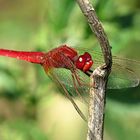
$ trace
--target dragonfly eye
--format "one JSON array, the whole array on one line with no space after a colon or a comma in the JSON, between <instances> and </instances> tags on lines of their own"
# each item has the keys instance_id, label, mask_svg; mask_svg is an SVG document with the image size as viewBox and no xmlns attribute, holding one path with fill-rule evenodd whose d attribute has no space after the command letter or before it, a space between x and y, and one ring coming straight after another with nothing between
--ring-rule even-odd
<instances>
[{"instance_id":1,"label":"dragonfly eye","mask_svg":"<svg viewBox=\"0 0 140 140\"><path fill-rule=\"evenodd\" d=\"M83 56L87 59L85 60L88 61L92 60L92 59L91 55L87 52L85 52Z\"/></svg>"},{"instance_id":2,"label":"dragonfly eye","mask_svg":"<svg viewBox=\"0 0 140 140\"><path fill-rule=\"evenodd\" d=\"M93 64L92 58L90 54L87 52L83 53L85 54L79 56L76 62L76 67L84 72L88 71L91 67Z\"/></svg>"},{"instance_id":3,"label":"dragonfly eye","mask_svg":"<svg viewBox=\"0 0 140 140\"><path fill-rule=\"evenodd\" d=\"M76 63L76 67L81 70L83 70L84 64L85 66L86 61L85 57L82 55L80 55L77 60Z\"/></svg>"}]
</instances>

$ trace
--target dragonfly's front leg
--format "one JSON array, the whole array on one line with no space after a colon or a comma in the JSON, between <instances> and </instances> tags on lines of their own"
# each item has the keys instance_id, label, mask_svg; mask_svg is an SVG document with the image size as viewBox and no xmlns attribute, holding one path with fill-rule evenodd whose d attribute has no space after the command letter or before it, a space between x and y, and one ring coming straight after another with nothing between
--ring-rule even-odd
<instances>
[{"instance_id":1,"label":"dragonfly's front leg","mask_svg":"<svg viewBox=\"0 0 140 140\"><path fill-rule=\"evenodd\" d=\"M85 98L81 95L81 93L78 89L78 87L81 87L82 89L82 84L79 79L81 79L77 76L78 79L75 79L76 77L75 73L72 73L72 78L74 86L75 89L77 94L80 98L83 102L84 100L84 103L88 104L88 103ZM78 81L78 86L77 84Z\"/></svg>"}]
</instances>

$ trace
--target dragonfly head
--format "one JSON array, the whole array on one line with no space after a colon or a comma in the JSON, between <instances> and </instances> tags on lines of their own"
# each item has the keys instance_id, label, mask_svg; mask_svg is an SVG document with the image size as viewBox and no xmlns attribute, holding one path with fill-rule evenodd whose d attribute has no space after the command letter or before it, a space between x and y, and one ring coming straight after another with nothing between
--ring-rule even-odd
<instances>
[{"instance_id":1,"label":"dragonfly head","mask_svg":"<svg viewBox=\"0 0 140 140\"><path fill-rule=\"evenodd\" d=\"M76 67L85 73L90 70L91 66L93 65L93 61L91 55L87 52L83 53L85 54L79 56L77 60L75 62Z\"/></svg>"}]
</instances>

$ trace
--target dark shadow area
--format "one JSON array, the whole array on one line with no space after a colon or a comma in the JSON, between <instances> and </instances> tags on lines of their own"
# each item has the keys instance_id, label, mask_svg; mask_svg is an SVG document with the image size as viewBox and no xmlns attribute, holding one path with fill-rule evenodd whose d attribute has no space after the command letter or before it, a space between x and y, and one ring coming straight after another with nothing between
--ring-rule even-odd
<instances>
[{"instance_id":1,"label":"dark shadow area","mask_svg":"<svg viewBox=\"0 0 140 140\"><path fill-rule=\"evenodd\" d=\"M134 13L128 13L130 14L119 16L115 16L112 20L111 18L111 22L119 23L119 26L124 29L125 28L129 28L133 26L133 19L135 15Z\"/></svg>"},{"instance_id":2,"label":"dark shadow area","mask_svg":"<svg viewBox=\"0 0 140 140\"><path fill-rule=\"evenodd\" d=\"M108 90L107 94L107 98L109 98L117 101L131 104L135 104L140 103L140 86L133 88L122 89L118 89L114 90L116 89L110 90Z\"/></svg>"}]
</instances>

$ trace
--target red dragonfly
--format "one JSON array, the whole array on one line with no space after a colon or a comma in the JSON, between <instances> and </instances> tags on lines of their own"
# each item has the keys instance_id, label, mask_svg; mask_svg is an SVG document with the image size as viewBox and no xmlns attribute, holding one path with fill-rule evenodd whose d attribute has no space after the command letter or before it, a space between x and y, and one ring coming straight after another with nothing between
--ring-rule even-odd
<instances>
[{"instance_id":1,"label":"red dragonfly","mask_svg":"<svg viewBox=\"0 0 140 140\"><path fill-rule=\"evenodd\" d=\"M83 52L83 54L79 55L77 51L73 48L66 45L61 45L60 47L53 49L50 51L46 53L42 52L33 52L17 51L4 49L0 49L0 55L3 56L12 57L18 59L27 61L33 63L40 64L44 69L48 76L58 85L62 88L66 96L72 103L77 111L84 120L86 120L85 116L81 111L75 102L72 97L74 96L77 97L77 94L84 102L88 103L87 97L89 92L89 77L92 72L93 72L94 66L96 67L97 65L101 63L101 54L97 53L94 53L93 56L97 56L93 58L99 58L97 59L93 59L95 60L94 64L91 56L92 55L87 52ZM139 65L140 65L138 61L128 59L124 58L121 59L117 57L113 57L113 66L112 73L109 79L108 88L119 88L134 87L138 85L139 83L139 78L136 73L136 71L131 69L131 67L134 63L134 66Z\"/></svg>"}]
</instances>

